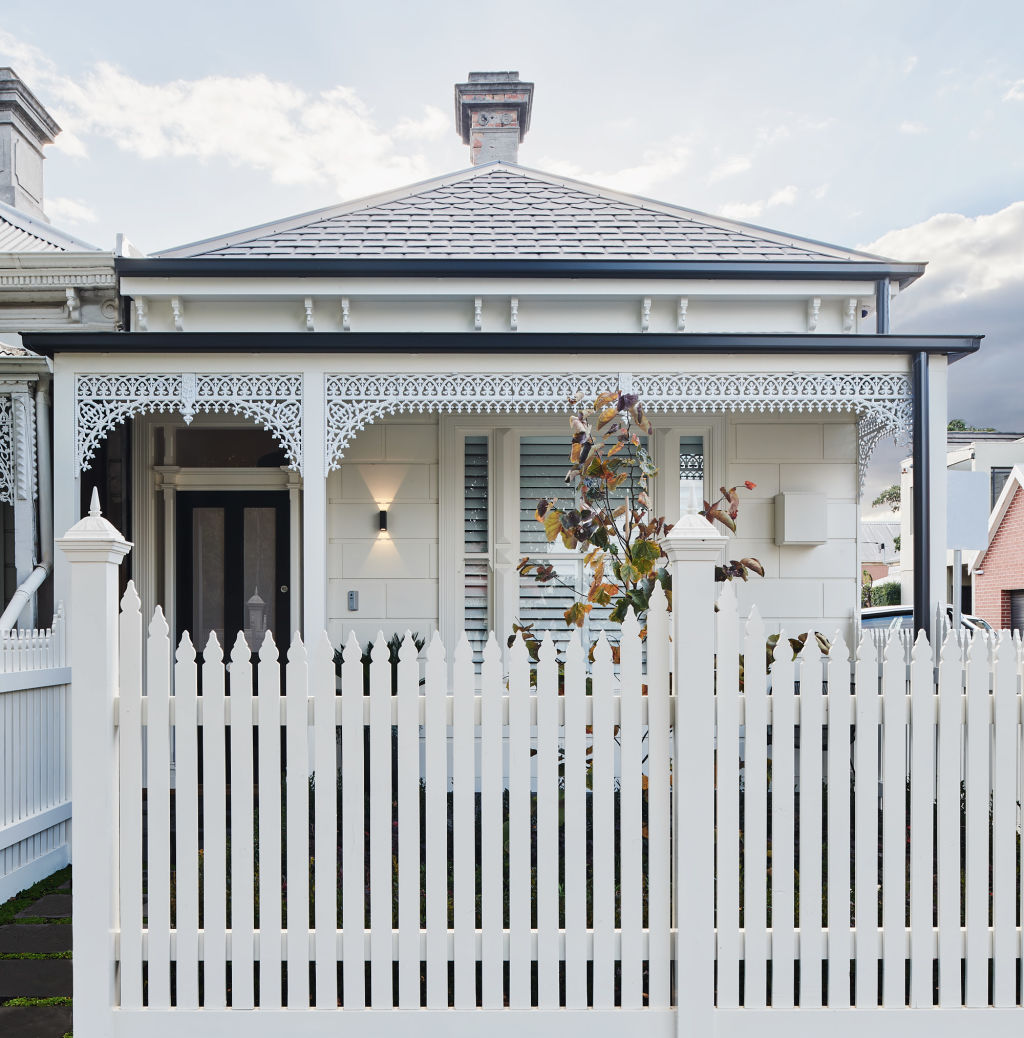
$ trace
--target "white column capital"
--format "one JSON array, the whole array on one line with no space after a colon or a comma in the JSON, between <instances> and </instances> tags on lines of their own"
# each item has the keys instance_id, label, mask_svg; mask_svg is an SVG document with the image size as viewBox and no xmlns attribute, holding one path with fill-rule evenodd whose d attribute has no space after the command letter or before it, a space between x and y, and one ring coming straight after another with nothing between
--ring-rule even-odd
<instances>
[{"instance_id":1,"label":"white column capital","mask_svg":"<svg viewBox=\"0 0 1024 1038\"><path fill-rule=\"evenodd\" d=\"M119 564L132 548L132 543L125 540L120 533L110 522L103 518L100 510L97 491L94 487L89 514L71 527L63 537L57 540L58 545L72 564L86 562L105 562Z\"/></svg>"},{"instance_id":2,"label":"white column capital","mask_svg":"<svg viewBox=\"0 0 1024 1038\"><path fill-rule=\"evenodd\" d=\"M671 564L687 561L706 561L717 562L721 556L728 538L714 528L710 522L702 516L692 514L681 517L661 544Z\"/></svg>"}]
</instances>

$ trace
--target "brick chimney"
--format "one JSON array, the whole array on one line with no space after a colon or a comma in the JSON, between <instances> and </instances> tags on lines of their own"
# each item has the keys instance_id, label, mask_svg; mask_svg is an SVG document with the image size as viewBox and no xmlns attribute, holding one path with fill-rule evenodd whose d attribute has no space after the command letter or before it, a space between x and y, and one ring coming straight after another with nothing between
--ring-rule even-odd
<instances>
[{"instance_id":1,"label":"brick chimney","mask_svg":"<svg viewBox=\"0 0 1024 1038\"><path fill-rule=\"evenodd\" d=\"M48 222L43 207L43 147L51 143L60 132L60 127L12 69L8 67L0 67L0 200L31 216Z\"/></svg>"},{"instance_id":2,"label":"brick chimney","mask_svg":"<svg viewBox=\"0 0 1024 1038\"><path fill-rule=\"evenodd\" d=\"M468 82L455 84L456 128L471 151L471 160L473 165L499 160L511 163L517 163L518 147L529 128L534 84L520 81L519 73L514 71L469 72Z\"/></svg>"}]
</instances>

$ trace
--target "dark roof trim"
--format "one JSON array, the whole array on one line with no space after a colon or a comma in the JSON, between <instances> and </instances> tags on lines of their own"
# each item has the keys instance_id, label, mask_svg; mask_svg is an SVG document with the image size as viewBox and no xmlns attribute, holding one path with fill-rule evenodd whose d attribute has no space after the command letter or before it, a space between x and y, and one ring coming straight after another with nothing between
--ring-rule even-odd
<instances>
[{"instance_id":1,"label":"dark roof trim","mask_svg":"<svg viewBox=\"0 0 1024 1038\"><path fill-rule=\"evenodd\" d=\"M704 279L783 279L874 280L885 277L896 278L902 287L924 274L925 263L909 263L837 260L703 260L569 259L385 258L274 258L117 258L115 266L119 276L160 277L332 277L520 277Z\"/></svg>"},{"instance_id":2,"label":"dark roof trim","mask_svg":"<svg viewBox=\"0 0 1024 1038\"><path fill-rule=\"evenodd\" d=\"M384 354L584 354L615 355L624 359L631 353L651 355L796 353L805 355L872 354L881 355L927 353L948 355L952 360L980 349L981 336L945 335L871 335L688 333L584 333L468 332L464 333L380 332L150 332L22 333L24 345L49 358L58 353L171 353Z\"/></svg>"}]
</instances>

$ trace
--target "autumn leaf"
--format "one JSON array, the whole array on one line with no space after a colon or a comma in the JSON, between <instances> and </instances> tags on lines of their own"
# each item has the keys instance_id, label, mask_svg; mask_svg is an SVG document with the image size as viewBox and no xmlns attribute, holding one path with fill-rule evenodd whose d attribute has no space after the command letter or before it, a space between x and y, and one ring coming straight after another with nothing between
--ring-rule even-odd
<instances>
[{"instance_id":1,"label":"autumn leaf","mask_svg":"<svg viewBox=\"0 0 1024 1038\"><path fill-rule=\"evenodd\" d=\"M542 521L544 526L546 537L549 542L553 541L558 537L562 530L561 520L562 512L555 508L550 508L543 517Z\"/></svg>"}]
</instances>

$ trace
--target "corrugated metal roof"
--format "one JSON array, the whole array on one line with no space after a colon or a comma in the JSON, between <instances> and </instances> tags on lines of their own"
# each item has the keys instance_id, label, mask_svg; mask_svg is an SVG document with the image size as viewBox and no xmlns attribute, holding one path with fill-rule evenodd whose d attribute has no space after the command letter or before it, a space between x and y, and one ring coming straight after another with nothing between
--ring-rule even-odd
<instances>
[{"instance_id":1,"label":"corrugated metal roof","mask_svg":"<svg viewBox=\"0 0 1024 1038\"><path fill-rule=\"evenodd\" d=\"M161 252L159 256L239 258L311 258L334 257L706 260L877 259L863 254L620 193L502 163L493 163L409 188Z\"/></svg>"},{"instance_id":2,"label":"corrugated metal roof","mask_svg":"<svg viewBox=\"0 0 1024 1038\"><path fill-rule=\"evenodd\" d=\"M64 252L99 251L95 246L69 235L50 225L35 219L0 201L0 252Z\"/></svg>"}]
</instances>

